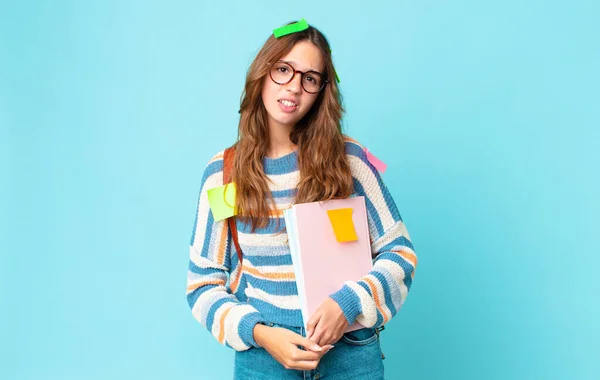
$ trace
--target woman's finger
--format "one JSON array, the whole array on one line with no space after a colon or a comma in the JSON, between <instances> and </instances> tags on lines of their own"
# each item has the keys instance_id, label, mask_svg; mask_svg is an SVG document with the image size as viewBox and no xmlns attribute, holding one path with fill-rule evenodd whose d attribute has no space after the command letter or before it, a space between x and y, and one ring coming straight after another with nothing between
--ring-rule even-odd
<instances>
[{"instance_id":1,"label":"woman's finger","mask_svg":"<svg viewBox=\"0 0 600 380\"><path fill-rule=\"evenodd\" d=\"M323 346L331 344L333 342L330 342L331 338L330 338L329 334L325 333L323 335L322 333L320 340L317 342L316 343L323 347Z\"/></svg>"},{"instance_id":2,"label":"woman's finger","mask_svg":"<svg viewBox=\"0 0 600 380\"><path fill-rule=\"evenodd\" d=\"M323 336L324 332L320 325L317 325L313 334L311 335L310 340L321 346L320 342L324 341L323 340Z\"/></svg>"},{"instance_id":3,"label":"woman's finger","mask_svg":"<svg viewBox=\"0 0 600 380\"><path fill-rule=\"evenodd\" d=\"M294 361L312 361L316 360L318 361L329 348L329 346L328 345L326 349L324 346L324 348L321 352L317 352L308 350L304 350L296 349L296 351L294 351L292 356Z\"/></svg>"},{"instance_id":4,"label":"woman's finger","mask_svg":"<svg viewBox=\"0 0 600 380\"><path fill-rule=\"evenodd\" d=\"M294 333L293 332L293 336L291 340L291 343L302 346L303 347L308 350L320 353L324 351L325 350L313 341L298 334Z\"/></svg>"},{"instance_id":5,"label":"woman's finger","mask_svg":"<svg viewBox=\"0 0 600 380\"><path fill-rule=\"evenodd\" d=\"M321 313L317 310L311 317L308 322L307 325L307 338L311 338L312 334L313 334L318 323L321 317Z\"/></svg>"}]
</instances>

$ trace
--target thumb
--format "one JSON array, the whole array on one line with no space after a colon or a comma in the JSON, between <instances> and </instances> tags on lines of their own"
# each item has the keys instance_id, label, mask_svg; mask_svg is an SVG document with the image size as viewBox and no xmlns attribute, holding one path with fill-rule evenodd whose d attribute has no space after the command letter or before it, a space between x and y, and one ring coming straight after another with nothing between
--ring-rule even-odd
<instances>
[{"instance_id":1,"label":"thumb","mask_svg":"<svg viewBox=\"0 0 600 380\"><path fill-rule=\"evenodd\" d=\"M307 324L307 338L311 337L315 330L315 328L321 317L321 313L320 312L316 312L316 313L312 315Z\"/></svg>"}]
</instances>

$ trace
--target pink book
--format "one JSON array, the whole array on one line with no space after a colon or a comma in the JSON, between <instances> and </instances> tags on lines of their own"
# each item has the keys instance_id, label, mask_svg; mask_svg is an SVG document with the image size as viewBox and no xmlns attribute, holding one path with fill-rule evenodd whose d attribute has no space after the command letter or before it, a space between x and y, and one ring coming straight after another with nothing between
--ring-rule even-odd
<instances>
[{"instance_id":1,"label":"pink book","mask_svg":"<svg viewBox=\"0 0 600 380\"><path fill-rule=\"evenodd\" d=\"M372 269L372 259L368 224L364 196L345 199L297 204L286 210L284 214L303 318L305 329L309 318L323 301L343 286L346 281L357 281ZM352 208L351 217L357 239L353 241L338 242L327 210L339 209ZM347 328L346 332L357 330L363 328L358 322Z\"/></svg>"}]
</instances>

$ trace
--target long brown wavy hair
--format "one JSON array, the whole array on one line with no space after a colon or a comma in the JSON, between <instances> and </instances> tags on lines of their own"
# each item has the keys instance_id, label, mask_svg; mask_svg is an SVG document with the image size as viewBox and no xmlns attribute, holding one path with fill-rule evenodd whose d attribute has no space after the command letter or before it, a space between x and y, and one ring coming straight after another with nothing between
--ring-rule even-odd
<instances>
[{"instance_id":1,"label":"long brown wavy hair","mask_svg":"<svg viewBox=\"0 0 600 380\"><path fill-rule=\"evenodd\" d=\"M298 146L298 163L300 174L295 203L301 203L349 197L353 191L353 183L350 169L345 153L345 144L341 126L341 120L343 112L342 97L336 82L330 47L326 37L316 28L310 26L305 30L277 38L272 35L268 38L249 68L241 101L238 139L234 145L236 149L232 180L236 182L237 192L236 205L239 217L246 223L251 222L252 232L269 224L269 216L282 216L277 210L268 185L268 179L263 170L262 161L266 154L269 146L269 133L267 113L261 95L264 80L270 80L268 74L271 64L290 52L297 42L309 40L320 50L325 62L325 76L329 81L305 116L296 124L290 135L291 141Z\"/></svg>"}]
</instances>

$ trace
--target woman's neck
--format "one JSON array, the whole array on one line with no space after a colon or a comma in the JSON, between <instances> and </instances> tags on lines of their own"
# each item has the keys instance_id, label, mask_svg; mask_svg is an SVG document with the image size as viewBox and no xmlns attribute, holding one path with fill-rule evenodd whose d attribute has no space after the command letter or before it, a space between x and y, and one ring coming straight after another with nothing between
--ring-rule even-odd
<instances>
[{"instance_id":1,"label":"woman's neck","mask_svg":"<svg viewBox=\"0 0 600 380\"><path fill-rule=\"evenodd\" d=\"M290 138L290 134L293 127L278 126L276 127L271 127L269 133L270 136L269 147L267 151L266 156L270 158L278 158L286 155L296 150L297 150L297 146L291 142Z\"/></svg>"}]
</instances>

